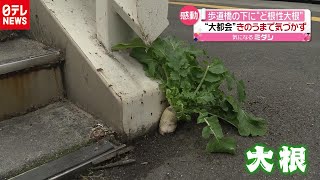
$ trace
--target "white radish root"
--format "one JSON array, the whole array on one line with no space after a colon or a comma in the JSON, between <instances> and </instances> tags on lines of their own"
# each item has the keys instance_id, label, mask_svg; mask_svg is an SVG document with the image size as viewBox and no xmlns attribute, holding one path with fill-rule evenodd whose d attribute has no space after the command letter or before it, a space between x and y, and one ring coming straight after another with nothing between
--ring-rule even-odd
<instances>
[{"instance_id":1,"label":"white radish root","mask_svg":"<svg viewBox=\"0 0 320 180\"><path fill-rule=\"evenodd\" d=\"M159 125L159 133L162 135L169 133L171 133L175 131L177 126L177 121L176 114L171 106L170 106L166 108L162 114Z\"/></svg>"}]
</instances>

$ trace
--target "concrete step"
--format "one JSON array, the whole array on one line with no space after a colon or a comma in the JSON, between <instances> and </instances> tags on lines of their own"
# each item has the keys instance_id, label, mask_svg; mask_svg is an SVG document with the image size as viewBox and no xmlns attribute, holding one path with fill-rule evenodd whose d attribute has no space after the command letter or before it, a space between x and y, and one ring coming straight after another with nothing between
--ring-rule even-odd
<instances>
[{"instance_id":1,"label":"concrete step","mask_svg":"<svg viewBox=\"0 0 320 180\"><path fill-rule=\"evenodd\" d=\"M24 172L52 160L74 151L84 145L88 144L90 137L90 133L93 126L100 122L89 114L80 109L68 101L61 101L49 105L43 108L19 117L16 117L0 122L0 179L4 179L7 177L11 177Z\"/></svg>"},{"instance_id":2,"label":"concrete step","mask_svg":"<svg viewBox=\"0 0 320 180\"><path fill-rule=\"evenodd\" d=\"M63 97L63 90L62 75L60 66L61 62L59 52L40 43L29 39L21 38L0 43L0 100L0 121L14 116L28 112L36 108L44 106Z\"/></svg>"}]
</instances>

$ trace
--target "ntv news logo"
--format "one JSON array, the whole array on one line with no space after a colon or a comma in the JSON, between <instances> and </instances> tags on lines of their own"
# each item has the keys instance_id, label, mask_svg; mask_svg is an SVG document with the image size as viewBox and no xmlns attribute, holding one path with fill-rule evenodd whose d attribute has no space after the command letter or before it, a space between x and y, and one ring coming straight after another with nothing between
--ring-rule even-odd
<instances>
[{"instance_id":1,"label":"ntv news logo","mask_svg":"<svg viewBox=\"0 0 320 180\"><path fill-rule=\"evenodd\" d=\"M29 30L30 28L30 0L0 0L0 30Z\"/></svg>"}]
</instances>

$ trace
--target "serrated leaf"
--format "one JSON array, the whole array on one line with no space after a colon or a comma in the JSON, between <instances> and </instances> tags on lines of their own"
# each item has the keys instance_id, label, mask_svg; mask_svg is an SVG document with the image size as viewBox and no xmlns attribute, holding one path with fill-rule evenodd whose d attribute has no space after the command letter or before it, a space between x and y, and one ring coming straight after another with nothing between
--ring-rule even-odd
<instances>
[{"instance_id":1,"label":"serrated leaf","mask_svg":"<svg viewBox=\"0 0 320 180\"><path fill-rule=\"evenodd\" d=\"M189 75L190 75L190 69L188 68L184 68L180 70L180 75L185 78ZM188 80L189 80L189 79L188 78Z\"/></svg>"},{"instance_id":2,"label":"serrated leaf","mask_svg":"<svg viewBox=\"0 0 320 180\"><path fill-rule=\"evenodd\" d=\"M163 40L169 47L170 48L175 51L176 50L180 47L184 45L184 42L182 41L180 41L173 37L169 36L163 39Z\"/></svg>"},{"instance_id":3,"label":"serrated leaf","mask_svg":"<svg viewBox=\"0 0 320 180\"><path fill-rule=\"evenodd\" d=\"M223 137L223 134L221 126L217 117L215 116L209 116L211 117L204 118L211 131L214 135L217 138L215 139L219 139Z\"/></svg>"},{"instance_id":4,"label":"serrated leaf","mask_svg":"<svg viewBox=\"0 0 320 180\"><path fill-rule=\"evenodd\" d=\"M222 101L220 104L221 109L226 112L230 111L229 110L229 108L226 101Z\"/></svg>"},{"instance_id":5,"label":"serrated leaf","mask_svg":"<svg viewBox=\"0 0 320 180\"><path fill-rule=\"evenodd\" d=\"M239 122L237 118L238 117L228 117L223 120L225 121L237 128L238 128L239 124Z\"/></svg>"},{"instance_id":6,"label":"serrated leaf","mask_svg":"<svg viewBox=\"0 0 320 180\"><path fill-rule=\"evenodd\" d=\"M156 58L161 59L165 58L167 53L165 52L167 52L165 43L162 39L158 39L154 41L152 45L152 51L156 57Z\"/></svg>"},{"instance_id":7,"label":"serrated leaf","mask_svg":"<svg viewBox=\"0 0 320 180\"><path fill-rule=\"evenodd\" d=\"M207 145L206 150L211 153L224 153L235 154L235 152L236 144L234 139L229 137L225 137L218 140L212 139L210 139Z\"/></svg>"},{"instance_id":8,"label":"serrated leaf","mask_svg":"<svg viewBox=\"0 0 320 180\"><path fill-rule=\"evenodd\" d=\"M172 56L168 55L168 60L167 65L171 68L175 70L173 71L180 72L184 65L187 63L187 59L183 57Z\"/></svg>"},{"instance_id":9,"label":"serrated leaf","mask_svg":"<svg viewBox=\"0 0 320 180\"><path fill-rule=\"evenodd\" d=\"M151 56L151 52L149 51L147 51L143 48L133 48L130 54L130 56L136 59L146 67L144 68L148 76L153 78L157 78L159 74L157 73L156 72L156 68L158 68L158 61L157 61Z\"/></svg>"},{"instance_id":10,"label":"serrated leaf","mask_svg":"<svg viewBox=\"0 0 320 180\"><path fill-rule=\"evenodd\" d=\"M206 55L206 51L198 49L196 49L196 48L192 46L188 48L185 48L185 52L189 60L190 64L196 66L194 65L198 65L198 64L197 60L201 58L202 56Z\"/></svg>"},{"instance_id":11,"label":"serrated leaf","mask_svg":"<svg viewBox=\"0 0 320 180\"><path fill-rule=\"evenodd\" d=\"M234 112L238 112L240 107L236 101L235 99L234 101L234 98L230 96L227 96L226 99L228 103L232 106Z\"/></svg>"},{"instance_id":12,"label":"serrated leaf","mask_svg":"<svg viewBox=\"0 0 320 180\"><path fill-rule=\"evenodd\" d=\"M187 91L189 90L184 89L181 94L181 96L182 96L184 100L189 102L194 100L196 97L196 96L193 92Z\"/></svg>"},{"instance_id":13,"label":"serrated leaf","mask_svg":"<svg viewBox=\"0 0 320 180\"><path fill-rule=\"evenodd\" d=\"M197 79L201 79L203 77L204 73L201 67L193 66L194 67L190 67L190 74L192 77L196 77Z\"/></svg>"},{"instance_id":14,"label":"serrated leaf","mask_svg":"<svg viewBox=\"0 0 320 180\"><path fill-rule=\"evenodd\" d=\"M172 73L171 71L170 78L173 80L180 80L180 76L178 72L173 71Z\"/></svg>"},{"instance_id":15,"label":"serrated leaf","mask_svg":"<svg viewBox=\"0 0 320 180\"><path fill-rule=\"evenodd\" d=\"M215 98L213 94L211 93L213 92L205 91L199 91L197 94L195 101L196 101L199 107L201 104L204 105L208 104L213 101L215 100Z\"/></svg>"},{"instance_id":16,"label":"serrated leaf","mask_svg":"<svg viewBox=\"0 0 320 180\"><path fill-rule=\"evenodd\" d=\"M131 41L127 43L120 43L116 45L111 48L113 52L114 51L117 51L127 49L135 48L139 47L146 48L149 46L146 46L144 42L139 38L136 38Z\"/></svg>"},{"instance_id":17,"label":"serrated leaf","mask_svg":"<svg viewBox=\"0 0 320 180\"><path fill-rule=\"evenodd\" d=\"M247 113L242 110L241 109L238 113L237 119L239 120L238 131L241 136L250 136L248 135L257 136L262 136L266 134L267 129L266 122L264 119L255 117L251 114Z\"/></svg>"},{"instance_id":18,"label":"serrated leaf","mask_svg":"<svg viewBox=\"0 0 320 180\"><path fill-rule=\"evenodd\" d=\"M216 59L216 60L213 61L210 66L209 71L210 72L216 74L222 74L226 72L227 71L221 61Z\"/></svg>"},{"instance_id":19,"label":"serrated leaf","mask_svg":"<svg viewBox=\"0 0 320 180\"><path fill-rule=\"evenodd\" d=\"M205 78L204 80L208 82L212 82L211 83L220 81L221 79L221 77L217 75L208 73Z\"/></svg>"},{"instance_id":20,"label":"serrated leaf","mask_svg":"<svg viewBox=\"0 0 320 180\"><path fill-rule=\"evenodd\" d=\"M186 96L188 96L188 98L192 95L193 98L194 94L195 93L191 92L190 91L192 87L192 86L189 81L185 80L181 82L180 85L180 86L183 90L181 91L185 91L190 93Z\"/></svg>"},{"instance_id":21,"label":"serrated leaf","mask_svg":"<svg viewBox=\"0 0 320 180\"><path fill-rule=\"evenodd\" d=\"M243 81L241 79L237 84L237 90L238 98L239 102L244 102L246 98L245 86Z\"/></svg>"},{"instance_id":22,"label":"serrated leaf","mask_svg":"<svg viewBox=\"0 0 320 180\"><path fill-rule=\"evenodd\" d=\"M141 63L148 65L149 62L155 61L152 57L148 51L146 51L146 49L139 47L141 48L133 48L130 54L130 56L136 59Z\"/></svg>"},{"instance_id":23,"label":"serrated leaf","mask_svg":"<svg viewBox=\"0 0 320 180\"><path fill-rule=\"evenodd\" d=\"M205 123L205 118L208 117L208 112L204 110L205 111L201 110L204 112L200 112L198 118L197 117L197 122L198 124L203 123Z\"/></svg>"},{"instance_id":24,"label":"serrated leaf","mask_svg":"<svg viewBox=\"0 0 320 180\"><path fill-rule=\"evenodd\" d=\"M224 66L221 64L217 64L219 65L211 66L210 65L209 71L212 73L217 74L221 74L225 72Z\"/></svg>"},{"instance_id":25,"label":"serrated leaf","mask_svg":"<svg viewBox=\"0 0 320 180\"><path fill-rule=\"evenodd\" d=\"M230 92L232 89L233 89L235 80L234 74L232 74L232 75L228 73L226 76L227 87Z\"/></svg>"},{"instance_id":26,"label":"serrated leaf","mask_svg":"<svg viewBox=\"0 0 320 180\"><path fill-rule=\"evenodd\" d=\"M156 77L156 71L157 63L153 62L149 62L151 63L148 63L148 66L146 72L147 70L148 75L152 77Z\"/></svg>"},{"instance_id":27,"label":"serrated leaf","mask_svg":"<svg viewBox=\"0 0 320 180\"><path fill-rule=\"evenodd\" d=\"M201 62L206 66L210 65L210 62L208 60L205 60Z\"/></svg>"},{"instance_id":28,"label":"serrated leaf","mask_svg":"<svg viewBox=\"0 0 320 180\"><path fill-rule=\"evenodd\" d=\"M212 133L209 126L205 126L202 131L202 137L206 139L208 139Z\"/></svg>"}]
</instances>

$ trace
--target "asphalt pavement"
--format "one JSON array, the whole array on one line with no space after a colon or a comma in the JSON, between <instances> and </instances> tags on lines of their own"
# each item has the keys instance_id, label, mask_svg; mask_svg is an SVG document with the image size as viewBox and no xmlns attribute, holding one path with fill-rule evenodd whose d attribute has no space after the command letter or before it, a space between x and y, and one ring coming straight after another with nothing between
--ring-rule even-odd
<instances>
[{"instance_id":1,"label":"asphalt pavement","mask_svg":"<svg viewBox=\"0 0 320 180\"><path fill-rule=\"evenodd\" d=\"M246 109L256 115L268 120L268 134L262 137L248 138L239 136L234 128L224 124L224 132L237 140L237 150L236 155L218 154L209 154L204 151L206 143L201 136L202 127L192 123L187 124L181 123L174 134L163 137L156 133L140 139L132 143L136 147L135 152L131 155L137 159L137 163L132 165L92 173L108 179L243 179L320 179L320 53L320 22L312 21L312 41L308 43L249 43L193 42L192 37L192 27L188 27L181 24L178 18L178 12L182 6L176 5L169 5L169 17L170 25L163 35L174 35L208 51L211 56L219 58L223 61L228 69L235 73L236 77L245 81L247 93ZM300 144L305 145L308 149L307 159L308 167L306 175L297 174L288 176L281 174L277 167L271 175L261 172L251 176L245 169L245 150L257 143L263 143L273 149L278 149L283 144L296 145ZM295 8L310 7L314 17L320 16L320 5L282 2L272 2L255 0L250 2L245 0L235 2L221 1L203 1L203 3L252 8L282 8L286 5Z\"/></svg>"}]
</instances>

